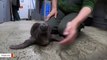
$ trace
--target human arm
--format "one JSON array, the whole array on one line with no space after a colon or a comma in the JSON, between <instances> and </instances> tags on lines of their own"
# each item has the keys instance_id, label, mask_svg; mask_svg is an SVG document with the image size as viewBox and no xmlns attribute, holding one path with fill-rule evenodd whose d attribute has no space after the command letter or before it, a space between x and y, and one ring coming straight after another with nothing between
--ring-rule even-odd
<instances>
[{"instance_id":1,"label":"human arm","mask_svg":"<svg viewBox=\"0 0 107 60\"><path fill-rule=\"evenodd\" d=\"M67 36L67 37L59 43L62 45L67 45L73 43L77 36L77 30L81 23L85 20L86 20L86 19L93 10L94 3L90 5L85 3L87 3L87 1L85 0L84 6L82 8L79 13L74 19L69 22L68 23L65 30L63 34ZM95 0L91 1L92 2ZM92 5L92 6L91 7L91 5Z\"/></svg>"},{"instance_id":2,"label":"human arm","mask_svg":"<svg viewBox=\"0 0 107 60\"><path fill-rule=\"evenodd\" d=\"M69 22L68 23L64 32L64 35L68 36L63 40L59 43L62 45L67 45L73 43L75 39L77 36L77 29L80 25L88 16L91 12L91 9L87 7L83 7L79 14L77 15L78 16L71 21Z\"/></svg>"},{"instance_id":3,"label":"human arm","mask_svg":"<svg viewBox=\"0 0 107 60\"><path fill-rule=\"evenodd\" d=\"M57 9L57 0L52 0L52 9L48 16L47 17L46 21L48 21L53 15L56 19L57 15L57 12L58 14Z\"/></svg>"}]
</instances>

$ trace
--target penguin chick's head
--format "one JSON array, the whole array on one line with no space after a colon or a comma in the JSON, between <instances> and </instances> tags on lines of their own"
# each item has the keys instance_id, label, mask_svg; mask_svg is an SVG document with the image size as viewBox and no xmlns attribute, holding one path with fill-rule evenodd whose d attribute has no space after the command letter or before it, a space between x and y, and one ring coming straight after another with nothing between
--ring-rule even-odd
<instances>
[{"instance_id":1,"label":"penguin chick's head","mask_svg":"<svg viewBox=\"0 0 107 60\"><path fill-rule=\"evenodd\" d=\"M45 21L44 23L40 23L40 27L39 25L41 31L47 31L49 27L49 26Z\"/></svg>"}]
</instances>

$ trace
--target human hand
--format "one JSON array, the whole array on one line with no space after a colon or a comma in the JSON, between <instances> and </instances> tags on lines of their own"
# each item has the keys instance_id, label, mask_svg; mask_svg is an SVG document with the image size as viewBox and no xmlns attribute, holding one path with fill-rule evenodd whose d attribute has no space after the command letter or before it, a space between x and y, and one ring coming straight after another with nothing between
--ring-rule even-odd
<instances>
[{"instance_id":1,"label":"human hand","mask_svg":"<svg viewBox=\"0 0 107 60\"><path fill-rule=\"evenodd\" d=\"M52 9L52 10L47 17L46 20L47 22L53 15L56 19L58 13L57 10L58 9Z\"/></svg>"},{"instance_id":2,"label":"human hand","mask_svg":"<svg viewBox=\"0 0 107 60\"><path fill-rule=\"evenodd\" d=\"M68 45L72 43L73 43L77 36L77 25L76 24L72 22L68 22L68 23L65 30L63 34L66 36L63 40L59 42L61 45Z\"/></svg>"}]
</instances>

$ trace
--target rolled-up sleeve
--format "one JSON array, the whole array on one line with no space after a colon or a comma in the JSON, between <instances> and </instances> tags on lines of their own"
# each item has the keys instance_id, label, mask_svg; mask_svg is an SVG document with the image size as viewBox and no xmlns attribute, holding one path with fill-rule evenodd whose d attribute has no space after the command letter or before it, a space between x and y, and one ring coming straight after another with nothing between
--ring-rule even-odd
<instances>
[{"instance_id":1,"label":"rolled-up sleeve","mask_svg":"<svg viewBox=\"0 0 107 60\"><path fill-rule=\"evenodd\" d=\"M91 8L92 11L95 5L96 1L96 0L83 0L83 7L87 7Z\"/></svg>"}]
</instances>

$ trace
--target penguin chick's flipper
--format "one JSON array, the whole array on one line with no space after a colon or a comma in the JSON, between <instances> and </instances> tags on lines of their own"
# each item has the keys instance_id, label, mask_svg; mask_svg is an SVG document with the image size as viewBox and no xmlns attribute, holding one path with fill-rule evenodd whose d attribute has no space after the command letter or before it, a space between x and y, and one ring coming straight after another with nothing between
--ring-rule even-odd
<instances>
[{"instance_id":1,"label":"penguin chick's flipper","mask_svg":"<svg viewBox=\"0 0 107 60\"><path fill-rule=\"evenodd\" d=\"M36 40L36 36L35 38L36 34L36 31L38 28L40 24L41 23L34 23L31 28L30 33L31 33L31 37L27 40L26 40L22 43L18 45L12 45L8 48L13 49L23 49L34 44Z\"/></svg>"},{"instance_id":2,"label":"penguin chick's flipper","mask_svg":"<svg viewBox=\"0 0 107 60\"><path fill-rule=\"evenodd\" d=\"M8 48L16 50L19 49L23 49L32 45L35 43L33 40L27 39L29 40L24 40L26 41L21 44L17 45L12 45Z\"/></svg>"}]
</instances>

